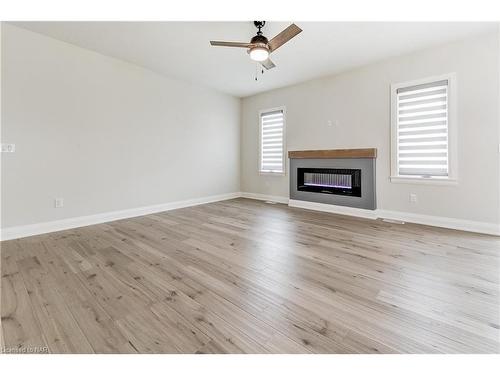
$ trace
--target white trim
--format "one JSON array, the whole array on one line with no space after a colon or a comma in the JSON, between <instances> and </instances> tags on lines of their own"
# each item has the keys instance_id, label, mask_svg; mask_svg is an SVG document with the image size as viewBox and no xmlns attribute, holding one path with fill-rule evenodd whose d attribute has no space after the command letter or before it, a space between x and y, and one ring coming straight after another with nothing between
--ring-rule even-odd
<instances>
[{"instance_id":1,"label":"white trim","mask_svg":"<svg viewBox=\"0 0 500 375\"><path fill-rule=\"evenodd\" d=\"M458 185L458 120L457 115L458 111L457 88L457 80L456 73L450 73L406 82L391 84L390 88L391 92L391 109L390 107L391 118L391 182L402 183L407 176L398 176L397 143L397 89L412 86L444 80L448 80L448 178L440 180L426 180L426 184L435 185L443 185L443 181L446 180L452 182L448 185ZM419 180L419 177L414 178ZM425 178L420 179L425 180Z\"/></svg>"},{"instance_id":2,"label":"white trim","mask_svg":"<svg viewBox=\"0 0 500 375\"><path fill-rule=\"evenodd\" d=\"M451 179L427 178L415 177L391 176L390 181L394 183L419 184L432 185L451 186L458 185L458 181Z\"/></svg>"},{"instance_id":3,"label":"white trim","mask_svg":"<svg viewBox=\"0 0 500 375\"><path fill-rule=\"evenodd\" d=\"M377 212L379 218L403 221L412 223L459 230L500 236L500 225L492 223L483 222L436 216L426 215L396 211L384 210L378 210Z\"/></svg>"},{"instance_id":4,"label":"white trim","mask_svg":"<svg viewBox=\"0 0 500 375\"><path fill-rule=\"evenodd\" d=\"M377 219L377 214L376 210L370 210L350 207L344 206L334 205L321 203L289 199L289 206L292 207L300 208L332 213L345 215L359 217L369 219Z\"/></svg>"},{"instance_id":5,"label":"white trim","mask_svg":"<svg viewBox=\"0 0 500 375\"><path fill-rule=\"evenodd\" d=\"M265 176L274 176L281 177L286 176L286 171L281 172L265 171L259 171L259 174Z\"/></svg>"},{"instance_id":6,"label":"white trim","mask_svg":"<svg viewBox=\"0 0 500 375\"><path fill-rule=\"evenodd\" d=\"M451 218L395 211L385 210L370 210L348 207L296 200L289 199L289 206L293 207L313 210L370 219L386 219L438 227L465 231L500 236L500 225L492 223L483 222Z\"/></svg>"},{"instance_id":7,"label":"white trim","mask_svg":"<svg viewBox=\"0 0 500 375\"><path fill-rule=\"evenodd\" d=\"M291 207L307 209L370 219L387 219L445 228L500 236L500 225L491 223L443 217L386 210L369 210L333 205L289 199L285 197L245 192L234 192L182 201L110 212L29 225L5 228L1 230L1 241L8 240L80 227L140 216L198 205L241 197L258 200L275 202L287 204Z\"/></svg>"},{"instance_id":8,"label":"white trim","mask_svg":"<svg viewBox=\"0 0 500 375\"><path fill-rule=\"evenodd\" d=\"M286 197L269 195L256 193L242 192L240 197L246 198L265 201L270 201L279 203L288 204L290 200Z\"/></svg>"},{"instance_id":9,"label":"white trim","mask_svg":"<svg viewBox=\"0 0 500 375\"><path fill-rule=\"evenodd\" d=\"M412 223L432 226L478 233L500 236L500 225L491 223L451 218L394 211L386 210L369 210L342 206L325 204L312 202L289 199L289 206L293 207L345 215L370 219L386 219Z\"/></svg>"},{"instance_id":10,"label":"white trim","mask_svg":"<svg viewBox=\"0 0 500 375\"><path fill-rule=\"evenodd\" d=\"M278 106L280 107L271 108L259 111L258 114L259 138L258 163L258 172L262 175L266 175L285 176L287 168L287 153L286 130L286 106ZM283 172L262 171L262 130L261 117L263 113L278 111L283 111L283 140L282 138L283 146Z\"/></svg>"},{"instance_id":11,"label":"white trim","mask_svg":"<svg viewBox=\"0 0 500 375\"><path fill-rule=\"evenodd\" d=\"M13 227L3 228L1 231L1 239L2 241L58 231L119 220L171 210L214 202L237 198L241 196L240 192L229 193L173 202L162 204L103 213L92 215L71 218L41 223Z\"/></svg>"}]
</instances>

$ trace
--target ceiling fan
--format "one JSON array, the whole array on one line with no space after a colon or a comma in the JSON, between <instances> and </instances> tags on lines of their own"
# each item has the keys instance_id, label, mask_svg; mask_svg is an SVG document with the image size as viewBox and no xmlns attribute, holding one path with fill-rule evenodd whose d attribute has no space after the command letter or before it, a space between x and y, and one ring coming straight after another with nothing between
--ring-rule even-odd
<instances>
[{"instance_id":1,"label":"ceiling fan","mask_svg":"<svg viewBox=\"0 0 500 375\"><path fill-rule=\"evenodd\" d=\"M246 48L252 60L259 62L267 69L271 69L275 67L275 65L269 58L270 53L274 51L294 37L303 30L294 24L292 24L286 28L273 38L270 40L264 36L261 30L265 26L265 21L253 21L258 30L257 34L253 37L249 43L241 42L211 41L210 42L212 46L237 47L242 48Z\"/></svg>"}]
</instances>

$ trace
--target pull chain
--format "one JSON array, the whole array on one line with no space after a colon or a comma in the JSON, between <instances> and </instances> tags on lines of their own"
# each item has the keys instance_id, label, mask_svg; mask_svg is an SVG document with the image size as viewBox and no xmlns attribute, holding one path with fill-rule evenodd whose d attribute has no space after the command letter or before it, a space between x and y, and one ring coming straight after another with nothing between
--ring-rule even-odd
<instances>
[{"instance_id":1,"label":"pull chain","mask_svg":"<svg viewBox=\"0 0 500 375\"><path fill-rule=\"evenodd\" d=\"M258 81L258 75L259 63L256 63L255 68L255 81ZM264 70L262 67L260 72L262 76L264 74Z\"/></svg>"}]
</instances>

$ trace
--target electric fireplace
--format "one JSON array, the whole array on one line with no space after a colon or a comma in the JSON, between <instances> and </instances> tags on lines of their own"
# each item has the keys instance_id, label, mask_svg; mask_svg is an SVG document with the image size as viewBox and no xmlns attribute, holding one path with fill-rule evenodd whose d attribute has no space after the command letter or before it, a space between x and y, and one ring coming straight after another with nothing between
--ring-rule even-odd
<instances>
[{"instance_id":1,"label":"electric fireplace","mask_svg":"<svg viewBox=\"0 0 500 375\"><path fill-rule=\"evenodd\" d=\"M361 197L361 169L347 169L325 168L297 168L297 191L304 191L328 194L346 195L348 196Z\"/></svg>"},{"instance_id":2,"label":"electric fireplace","mask_svg":"<svg viewBox=\"0 0 500 375\"><path fill-rule=\"evenodd\" d=\"M290 174L289 185L290 197L289 206L304 206L304 202L312 202L311 209L323 209L321 205L344 206L359 209L376 210L376 158L377 150L373 148L360 149L309 150L288 151L290 161L289 168ZM338 210L334 206L331 210Z\"/></svg>"}]
</instances>

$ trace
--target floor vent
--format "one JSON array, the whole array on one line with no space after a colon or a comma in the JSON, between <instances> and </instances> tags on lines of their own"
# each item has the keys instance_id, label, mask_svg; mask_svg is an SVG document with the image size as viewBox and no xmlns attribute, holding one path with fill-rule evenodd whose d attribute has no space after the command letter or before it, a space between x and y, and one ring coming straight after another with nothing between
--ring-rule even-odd
<instances>
[{"instance_id":1,"label":"floor vent","mask_svg":"<svg viewBox=\"0 0 500 375\"><path fill-rule=\"evenodd\" d=\"M404 221L389 219L385 219L385 218L381 220L384 222L385 222L393 224L399 224L401 225L406 223Z\"/></svg>"}]
</instances>

